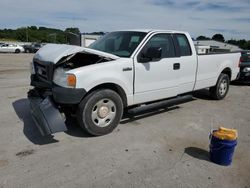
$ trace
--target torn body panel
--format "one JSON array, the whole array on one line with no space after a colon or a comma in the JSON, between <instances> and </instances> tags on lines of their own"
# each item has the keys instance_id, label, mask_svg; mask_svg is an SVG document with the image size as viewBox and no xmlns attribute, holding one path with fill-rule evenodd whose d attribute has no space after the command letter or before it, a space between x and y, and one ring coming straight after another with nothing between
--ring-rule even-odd
<instances>
[{"instance_id":1,"label":"torn body panel","mask_svg":"<svg viewBox=\"0 0 250 188\"><path fill-rule=\"evenodd\" d=\"M83 52L79 52L74 54L73 54L67 57L67 56L61 59L56 65L56 67L62 67L66 70L69 70L77 68L94 64L111 61L112 59L105 57L100 56L95 54L91 54Z\"/></svg>"}]
</instances>

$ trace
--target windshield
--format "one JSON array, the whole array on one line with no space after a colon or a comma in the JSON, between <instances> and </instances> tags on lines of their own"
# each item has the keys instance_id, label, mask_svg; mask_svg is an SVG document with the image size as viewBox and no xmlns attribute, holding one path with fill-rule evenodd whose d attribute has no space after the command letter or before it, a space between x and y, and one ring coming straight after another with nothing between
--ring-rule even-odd
<instances>
[{"instance_id":1,"label":"windshield","mask_svg":"<svg viewBox=\"0 0 250 188\"><path fill-rule=\"evenodd\" d=\"M101 38L90 45L89 48L109 53L116 55L120 57L130 57L134 51L140 43L145 36L147 34L143 32L135 32L121 31L119 32L112 32L107 34Z\"/></svg>"}]
</instances>

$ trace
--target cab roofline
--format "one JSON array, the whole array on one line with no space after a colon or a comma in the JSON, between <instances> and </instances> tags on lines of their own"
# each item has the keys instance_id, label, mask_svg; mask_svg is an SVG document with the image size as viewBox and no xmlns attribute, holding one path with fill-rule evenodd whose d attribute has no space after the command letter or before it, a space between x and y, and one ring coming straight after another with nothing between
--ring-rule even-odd
<instances>
[{"instance_id":1,"label":"cab roofline","mask_svg":"<svg viewBox=\"0 0 250 188\"><path fill-rule=\"evenodd\" d=\"M128 31L139 32L149 33L162 32L177 33L188 33L185 31L169 30L165 30L151 29L126 29L122 30L116 30L111 32L120 32L124 31L125 33L125 31L130 32Z\"/></svg>"}]
</instances>

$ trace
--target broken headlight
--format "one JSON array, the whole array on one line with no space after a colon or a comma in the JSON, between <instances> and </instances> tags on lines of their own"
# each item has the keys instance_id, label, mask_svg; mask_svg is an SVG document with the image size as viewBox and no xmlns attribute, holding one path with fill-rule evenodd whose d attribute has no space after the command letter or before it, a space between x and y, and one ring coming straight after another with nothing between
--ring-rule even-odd
<instances>
[{"instance_id":1,"label":"broken headlight","mask_svg":"<svg viewBox=\"0 0 250 188\"><path fill-rule=\"evenodd\" d=\"M53 80L54 83L60 86L68 88L75 88L76 84L76 78L74 74L70 74L66 73L68 70L69 69L64 69L60 67L56 69L54 73Z\"/></svg>"}]
</instances>

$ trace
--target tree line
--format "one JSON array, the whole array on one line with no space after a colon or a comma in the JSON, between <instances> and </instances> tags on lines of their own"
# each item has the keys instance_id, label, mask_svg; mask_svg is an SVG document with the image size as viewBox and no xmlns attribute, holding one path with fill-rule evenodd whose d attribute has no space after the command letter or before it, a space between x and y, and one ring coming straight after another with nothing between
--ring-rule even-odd
<instances>
[{"instance_id":1,"label":"tree line","mask_svg":"<svg viewBox=\"0 0 250 188\"><path fill-rule=\"evenodd\" d=\"M10 40L14 40L22 42L28 42L49 43L68 43L69 39L69 37L73 35L81 37L80 36L80 30L77 28L67 28L63 30L52 28L42 27L30 26L28 27L23 27L16 29L0 29L0 39L6 41Z\"/></svg>"},{"instance_id":2,"label":"tree line","mask_svg":"<svg viewBox=\"0 0 250 188\"><path fill-rule=\"evenodd\" d=\"M79 28L74 28L74 27L63 30L53 28L41 27L33 26L29 26L27 27L23 27L16 29L0 29L0 39L3 40L14 40L24 42L29 42L50 43L68 43L69 41L70 36L74 35L76 36L80 36L80 32ZM215 34L210 38L202 35L196 38L196 40L214 40L231 44L236 45L245 50L250 50L250 41L245 39L237 40L233 39L225 41L223 34ZM95 32L90 34L99 34L103 35L105 33L103 32Z\"/></svg>"},{"instance_id":3,"label":"tree line","mask_svg":"<svg viewBox=\"0 0 250 188\"><path fill-rule=\"evenodd\" d=\"M245 50L250 50L250 42L249 40L241 39L242 40L231 39L226 41L224 38L225 37L221 34L216 34L211 37L213 38L205 37L207 36L202 36L202 35L196 38L196 40L212 40L210 39L221 42L226 42L226 43L238 46L242 49Z\"/></svg>"}]
</instances>

